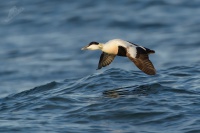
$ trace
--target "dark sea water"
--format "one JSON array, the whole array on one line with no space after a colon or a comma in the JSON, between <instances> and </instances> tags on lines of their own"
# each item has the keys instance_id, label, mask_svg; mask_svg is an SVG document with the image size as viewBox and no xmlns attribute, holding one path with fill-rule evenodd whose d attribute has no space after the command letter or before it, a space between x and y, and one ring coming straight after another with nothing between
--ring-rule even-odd
<instances>
[{"instance_id":1,"label":"dark sea water","mask_svg":"<svg viewBox=\"0 0 200 133\"><path fill-rule=\"evenodd\" d=\"M200 1L196 0L132 0L122 1L112 0L108 1L104 0L99 1L87 0L82 1L66 0L51 0L47 1L43 0L36 0L32 1L24 0L17 1L13 0L1 0L0 5L0 98L0 133L53 133L57 132L62 133L170 133L200 133ZM100 70L96 70L101 51L81 51L80 49L91 41L104 42L115 38L119 38L130 41L154 50L157 52L149 57L157 70L157 74L153 76L146 75L137 68L127 58L117 57L112 64L107 67Z\"/></svg>"}]
</instances>

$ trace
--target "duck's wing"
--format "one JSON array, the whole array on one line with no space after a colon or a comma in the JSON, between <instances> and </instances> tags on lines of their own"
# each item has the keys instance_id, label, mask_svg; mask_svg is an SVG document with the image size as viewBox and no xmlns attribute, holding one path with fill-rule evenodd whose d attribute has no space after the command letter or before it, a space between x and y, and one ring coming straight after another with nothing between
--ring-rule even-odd
<instances>
[{"instance_id":1,"label":"duck's wing","mask_svg":"<svg viewBox=\"0 0 200 133\"><path fill-rule=\"evenodd\" d=\"M129 47L127 51L127 57L141 70L145 73L149 75L155 75L156 73L156 71L151 61L149 60L148 53L145 49L146 48L140 47ZM135 53L130 53L132 52L137 52Z\"/></svg>"},{"instance_id":2,"label":"duck's wing","mask_svg":"<svg viewBox=\"0 0 200 133\"><path fill-rule=\"evenodd\" d=\"M110 54L108 54L104 52L101 53L103 54L101 54L99 62L98 67L97 69L101 69L101 68L106 66L110 64L114 59L116 55Z\"/></svg>"}]
</instances>

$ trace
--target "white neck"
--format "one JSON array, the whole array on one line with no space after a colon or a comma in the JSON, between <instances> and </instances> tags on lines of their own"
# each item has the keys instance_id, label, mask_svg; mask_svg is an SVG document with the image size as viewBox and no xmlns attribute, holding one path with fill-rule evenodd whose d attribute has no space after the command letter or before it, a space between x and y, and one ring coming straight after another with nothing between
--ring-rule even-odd
<instances>
[{"instance_id":1,"label":"white neck","mask_svg":"<svg viewBox=\"0 0 200 133\"><path fill-rule=\"evenodd\" d=\"M103 43L101 47L103 48L101 50L106 53L111 54L112 54L116 55L118 51L118 46L114 44L107 44L107 42L104 46Z\"/></svg>"},{"instance_id":2,"label":"white neck","mask_svg":"<svg viewBox=\"0 0 200 133\"><path fill-rule=\"evenodd\" d=\"M101 43L100 42L98 46L100 50L103 50L104 45Z\"/></svg>"}]
</instances>

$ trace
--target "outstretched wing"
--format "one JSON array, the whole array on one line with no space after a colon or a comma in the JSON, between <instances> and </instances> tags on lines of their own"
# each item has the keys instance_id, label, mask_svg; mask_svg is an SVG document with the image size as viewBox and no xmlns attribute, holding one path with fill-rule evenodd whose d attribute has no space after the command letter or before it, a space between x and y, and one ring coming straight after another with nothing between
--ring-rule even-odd
<instances>
[{"instance_id":1,"label":"outstretched wing","mask_svg":"<svg viewBox=\"0 0 200 133\"><path fill-rule=\"evenodd\" d=\"M127 55L128 58L133 62L134 62L134 63L140 70L149 75L155 75L156 73L156 71L152 63L149 59L148 54L144 49L136 47L136 50L137 52L135 57L132 56L132 54L128 53L132 50L128 50ZM135 47L131 47L129 48L133 48Z\"/></svg>"},{"instance_id":2,"label":"outstretched wing","mask_svg":"<svg viewBox=\"0 0 200 133\"><path fill-rule=\"evenodd\" d=\"M110 64L114 59L116 55L110 54L105 53L103 52L100 57L99 64L98 63L98 68L96 69L101 69L101 68L106 66Z\"/></svg>"}]
</instances>

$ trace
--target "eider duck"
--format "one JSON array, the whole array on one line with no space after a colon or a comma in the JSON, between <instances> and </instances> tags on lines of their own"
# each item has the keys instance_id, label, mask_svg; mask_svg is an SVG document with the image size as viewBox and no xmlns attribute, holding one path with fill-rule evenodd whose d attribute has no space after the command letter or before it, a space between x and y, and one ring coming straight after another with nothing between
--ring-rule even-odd
<instances>
[{"instance_id":1,"label":"eider duck","mask_svg":"<svg viewBox=\"0 0 200 133\"><path fill-rule=\"evenodd\" d=\"M101 50L102 52L97 69L100 69L108 65L114 60L115 56L119 56L128 57L140 70L149 75L155 75L156 73L156 71L152 63L149 59L148 55L151 54L155 53L155 51L139 45L126 41L119 39L114 39L104 43L106 44L96 42L92 42L90 43L86 46L81 49L82 50Z\"/></svg>"}]
</instances>

